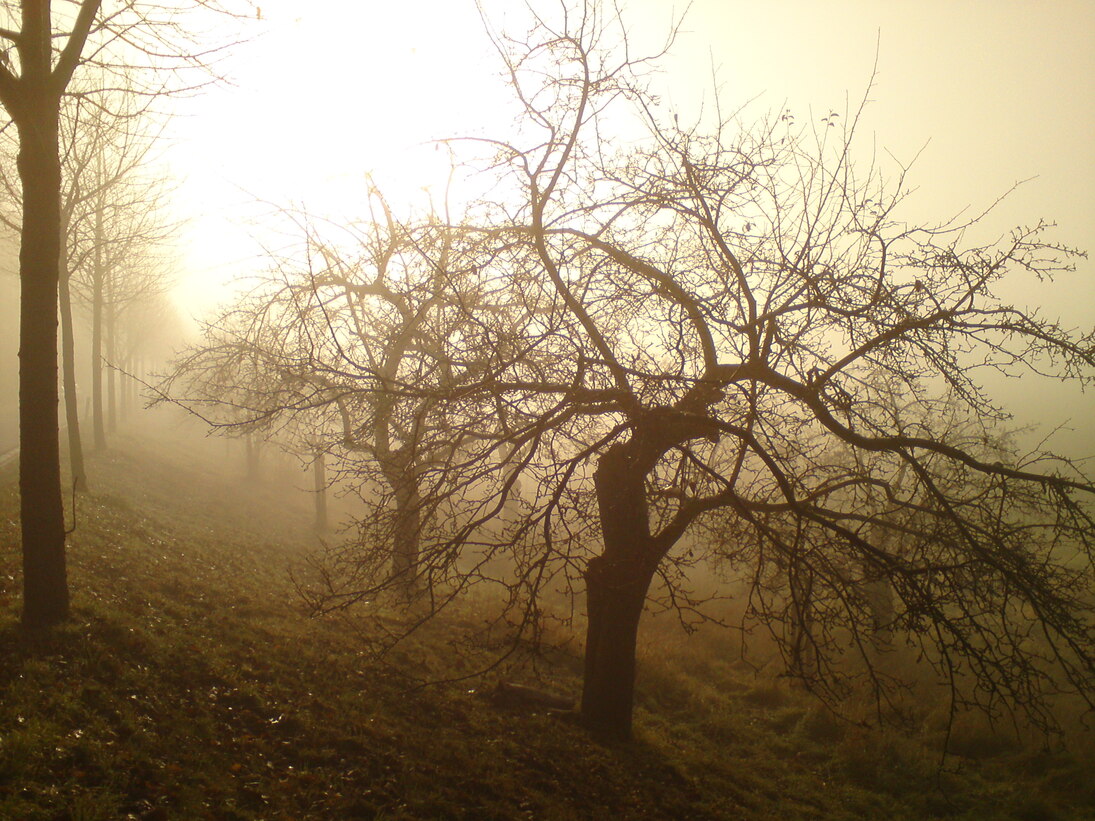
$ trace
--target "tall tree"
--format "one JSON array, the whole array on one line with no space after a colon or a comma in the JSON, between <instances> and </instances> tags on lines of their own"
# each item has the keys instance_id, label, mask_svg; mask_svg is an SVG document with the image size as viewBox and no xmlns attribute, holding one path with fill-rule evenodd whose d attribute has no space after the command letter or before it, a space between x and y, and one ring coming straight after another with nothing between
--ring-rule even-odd
<instances>
[{"instance_id":1,"label":"tall tree","mask_svg":"<svg viewBox=\"0 0 1095 821\"><path fill-rule=\"evenodd\" d=\"M62 240L59 267L59 301L62 377L70 466L76 490L87 490L88 480L84 461L77 386L73 298L88 304L92 318L92 395L101 394L102 373L103 279L111 273L111 266L91 264L93 260L114 260L113 267L138 267L137 256L147 256L148 248L166 238L169 228L161 216L165 184L144 174L155 139L145 108L152 102L127 92L101 93L93 100L77 93L62 100L61 135L62 188L61 207ZM147 267L140 279L116 288L123 300L139 298L152 287L167 285L152 275L157 271ZM16 175L4 169L1 177L10 202L17 205L22 199ZM101 413L92 416L98 449L105 445ZM0 221L18 233L19 214L0 212ZM112 79L101 76L90 86L102 88ZM92 406L101 411L101 399Z\"/></svg>"},{"instance_id":2,"label":"tall tree","mask_svg":"<svg viewBox=\"0 0 1095 821\"><path fill-rule=\"evenodd\" d=\"M21 299L20 336L20 480L24 583L24 623L30 626L48 625L66 617L69 608L58 438L57 347L57 310L61 225L61 176L59 156L59 116L62 94L73 76L100 4L95 0L83 4L56 60L49 0L25 0L21 5L21 27L16 31L3 30L0 35L13 44L18 57L18 74L10 59L0 66L0 101L17 127L19 138L18 168L23 190L20 260Z\"/></svg>"},{"instance_id":3,"label":"tall tree","mask_svg":"<svg viewBox=\"0 0 1095 821\"><path fill-rule=\"evenodd\" d=\"M54 13L50 0L21 0L16 11L13 3L3 3L0 38L9 44L0 61L0 102L16 127L19 139L18 170L23 190L20 255L20 481L24 584L23 622L28 626L47 626L66 618L69 607L58 437L57 324L61 230L61 178L59 128L62 99L80 65L90 61L115 70L119 64L132 65L140 57L149 67L172 71L202 63L207 50L192 50L194 41L178 23L178 13L187 6L213 9L215 4L201 0L176 4L83 0Z\"/></svg>"},{"instance_id":4,"label":"tall tree","mask_svg":"<svg viewBox=\"0 0 1095 821\"><path fill-rule=\"evenodd\" d=\"M106 446L108 430L113 430L117 414L114 372L120 364L126 313L137 312L171 284L163 253L174 226L165 216L165 188L162 181L149 177L142 166L149 143L126 135L125 142L103 145L86 173L89 187L70 233L76 252L72 258L73 286L91 312L92 328L90 352L93 442L98 451Z\"/></svg>"},{"instance_id":5,"label":"tall tree","mask_svg":"<svg viewBox=\"0 0 1095 821\"><path fill-rule=\"evenodd\" d=\"M124 417L130 415L136 407L142 386L152 373L158 370L174 356L179 340L187 337L186 326L168 293L159 290L166 282L162 279L151 281L149 291L130 299L123 305L121 335L123 344L117 367L123 375L123 392L119 403Z\"/></svg>"}]
</instances>

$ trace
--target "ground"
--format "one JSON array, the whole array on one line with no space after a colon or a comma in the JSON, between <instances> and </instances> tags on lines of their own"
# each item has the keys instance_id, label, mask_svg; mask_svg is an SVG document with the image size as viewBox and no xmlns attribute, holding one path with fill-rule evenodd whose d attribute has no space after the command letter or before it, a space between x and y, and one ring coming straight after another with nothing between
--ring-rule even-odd
<instances>
[{"instance_id":1,"label":"ground","mask_svg":"<svg viewBox=\"0 0 1095 821\"><path fill-rule=\"evenodd\" d=\"M72 621L53 631L29 634L19 629L18 495L10 466L0 477L0 819L588 819L1046 819L1095 818L1095 785L1090 778L1090 737L1070 746L1055 742L1017 742L973 720L958 726L945 761L938 752L939 730L929 719L913 733L863 727L841 721L781 680L738 663L726 635L712 632L689 638L668 623L648 623L639 676L636 742L610 747L593 742L569 716L501 705L491 694L503 678L573 697L580 691L580 646L564 642L532 668L500 668L466 679L488 647L471 648L463 639L477 623L474 601L459 607L381 658L372 652L383 629L401 623L396 611L309 618L294 586L292 572L316 546L305 493L289 504L270 482L246 483L223 442L196 445L148 433L123 439L89 463L94 492L78 498L69 556L74 608Z\"/></svg>"}]
</instances>

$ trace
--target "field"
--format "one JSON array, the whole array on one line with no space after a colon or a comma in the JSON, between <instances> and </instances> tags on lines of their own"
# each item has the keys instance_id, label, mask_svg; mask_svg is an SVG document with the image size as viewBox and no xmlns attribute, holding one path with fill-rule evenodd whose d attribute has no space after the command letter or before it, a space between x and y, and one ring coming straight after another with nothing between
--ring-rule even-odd
<instances>
[{"instance_id":1,"label":"field","mask_svg":"<svg viewBox=\"0 0 1095 821\"><path fill-rule=\"evenodd\" d=\"M939 712L925 704L922 724L909 730L872 728L836 719L804 694L739 662L730 635L712 630L689 637L665 619L647 624L639 674L636 742L622 747L594 743L568 715L506 705L494 695L500 681L516 681L575 698L580 691L581 647L573 640L528 666L500 668L466 679L487 647L469 648L463 639L478 622L474 600L446 614L381 658L371 652L377 631L406 617L395 611L309 619L291 582L290 571L314 545L306 495L287 505L272 484L247 484L234 472L213 467L220 443L199 447L129 438L91 461L93 493L79 499L69 555L75 617L61 628L42 635L19 630L18 496L10 467L0 478L0 814L2 819L583 819L1054 819L1095 818L1091 734L1060 740L1018 739L969 716L955 726L949 756L941 758Z\"/></svg>"}]
</instances>

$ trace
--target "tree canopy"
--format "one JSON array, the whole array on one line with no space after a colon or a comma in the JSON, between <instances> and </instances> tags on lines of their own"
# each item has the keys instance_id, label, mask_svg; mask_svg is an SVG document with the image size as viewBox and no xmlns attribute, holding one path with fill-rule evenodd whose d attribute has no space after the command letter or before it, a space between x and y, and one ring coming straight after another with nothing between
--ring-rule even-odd
<instances>
[{"instance_id":1,"label":"tree canopy","mask_svg":"<svg viewBox=\"0 0 1095 821\"><path fill-rule=\"evenodd\" d=\"M955 703L1018 707L1043 720L1046 698L1063 686L1089 700L1093 682L1091 480L1069 459L1007 443L996 425L1007 416L983 387L986 373L1039 374L1090 384L1095 372L1095 332L1078 333L1000 300L997 286L1007 277L1045 278L1069 271L1077 253L1052 238L1049 224L1038 222L985 245L965 241L974 222L909 223L902 214L906 170L861 163L854 139L862 107L803 122L784 111L747 125L739 112L691 129L669 119L643 85L646 60L630 53L620 18L591 3L537 19L528 35L493 38L514 93L519 122L514 137L454 141L497 192L454 219L437 213L418 222L378 219L356 254L334 252L313 234L306 243L313 266L296 266L216 323L175 374L231 415L210 418L228 426L280 419L324 419L314 430L357 476L389 465L396 450L423 458L395 469L412 483L417 566L445 596L483 579L504 585L509 616L522 632L537 630L545 591L559 587L586 594L586 661L582 716L592 729L611 738L630 735L638 622L650 595L690 612L689 577L698 562L713 562L737 580L747 623L767 625L785 652L789 672L827 695L864 681L883 703L891 683L879 659L881 633L918 646L950 687ZM313 598L319 608L347 606L393 585L376 558L390 555L395 522L382 502L330 564ZM619 139L624 109L645 131L643 139ZM378 419L394 411L399 423L382 433Z\"/></svg>"}]
</instances>

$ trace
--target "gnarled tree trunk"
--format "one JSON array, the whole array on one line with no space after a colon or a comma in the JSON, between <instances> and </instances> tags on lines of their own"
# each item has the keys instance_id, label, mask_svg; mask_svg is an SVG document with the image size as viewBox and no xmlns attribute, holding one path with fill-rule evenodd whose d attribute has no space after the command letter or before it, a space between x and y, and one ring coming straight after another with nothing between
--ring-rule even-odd
<instances>
[{"instance_id":1,"label":"gnarled tree trunk","mask_svg":"<svg viewBox=\"0 0 1095 821\"><path fill-rule=\"evenodd\" d=\"M583 722L594 735L611 740L627 740L631 736L636 668L637 633L652 575L640 562L625 559L613 562L599 555L591 560L585 573L588 618L581 713Z\"/></svg>"},{"instance_id":2,"label":"gnarled tree trunk","mask_svg":"<svg viewBox=\"0 0 1095 821\"><path fill-rule=\"evenodd\" d=\"M581 714L583 722L595 735L612 740L628 740L631 735L635 680L637 631L649 587L660 558L651 538L645 489L645 477L651 464L639 438L612 447L599 461L595 479L604 544L603 554L590 560L585 575L587 590L587 633Z\"/></svg>"}]
</instances>

